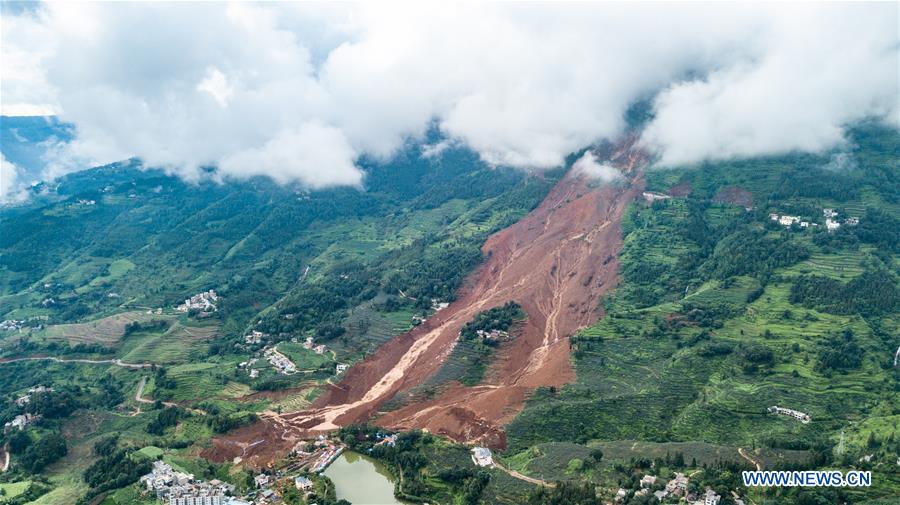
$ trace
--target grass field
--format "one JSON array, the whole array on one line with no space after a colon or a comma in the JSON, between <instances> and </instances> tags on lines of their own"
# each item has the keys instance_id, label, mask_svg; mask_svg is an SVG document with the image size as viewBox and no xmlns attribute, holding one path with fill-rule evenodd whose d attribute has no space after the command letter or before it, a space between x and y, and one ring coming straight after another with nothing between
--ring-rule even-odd
<instances>
[{"instance_id":1,"label":"grass field","mask_svg":"<svg viewBox=\"0 0 900 505\"><path fill-rule=\"evenodd\" d=\"M9 499L14 498L25 492L30 484L30 481L20 481L22 482L0 483L0 490L4 491L0 495L0 499L4 498Z\"/></svg>"}]
</instances>

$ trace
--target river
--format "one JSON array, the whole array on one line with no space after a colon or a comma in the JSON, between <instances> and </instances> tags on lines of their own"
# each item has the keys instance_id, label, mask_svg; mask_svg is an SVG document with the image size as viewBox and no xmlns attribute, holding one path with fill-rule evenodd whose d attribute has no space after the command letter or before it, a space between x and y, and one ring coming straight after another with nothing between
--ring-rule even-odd
<instances>
[{"instance_id":1,"label":"river","mask_svg":"<svg viewBox=\"0 0 900 505\"><path fill-rule=\"evenodd\" d=\"M356 505L404 505L394 497L394 480L383 464L369 457L350 451L345 451L327 468L323 474L331 479L335 485L337 498L347 500Z\"/></svg>"}]
</instances>

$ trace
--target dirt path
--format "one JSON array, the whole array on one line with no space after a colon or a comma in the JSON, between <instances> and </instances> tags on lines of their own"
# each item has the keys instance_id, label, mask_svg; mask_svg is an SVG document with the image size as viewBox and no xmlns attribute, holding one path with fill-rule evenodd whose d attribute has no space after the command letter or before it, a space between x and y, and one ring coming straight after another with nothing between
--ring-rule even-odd
<instances>
[{"instance_id":1,"label":"dirt path","mask_svg":"<svg viewBox=\"0 0 900 505\"><path fill-rule=\"evenodd\" d=\"M138 402L144 404L154 404L157 400L143 397L143 391L147 381L147 377L142 377L139 383L134 399ZM183 407L175 402L161 401L161 404L167 407L180 407L192 413L200 415L207 415L207 412L201 409ZM132 417L141 413L140 406L136 411L131 414Z\"/></svg>"},{"instance_id":2,"label":"dirt path","mask_svg":"<svg viewBox=\"0 0 900 505\"><path fill-rule=\"evenodd\" d=\"M527 476L516 471L507 468L495 462L495 467L500 470L517 479L537 485L549 487L554 487L557 485L553 482L549 482L536 478Z\"/></svg>"},{"instance_id":3,"label":"dirt path","mask_svg":"<svg viewBox=\"0 0 900 505\"><path fill-rule=\"evenodd\" d=\"M60 363L72 363L95 364L109 364L125 368L136 369L150 368L154 365L148 363L138 364L126 363L118 359L97 360L83 359L67 359L52 357L23 357L25 358L4 359L0 359L0 365L8 363L27 361L52 361Z\"/></svg>"},{"instance_id":4,"label":"dirt path","mask_svg":"<svg viewBox=\"0 0 900 505\"><path fill-rule=\"evenodd\" d=\"M3 463L1 468L0 466L0 473L5 472L8 470L10 463L10 455L8 447L8 443L2 448L3 456Z\"/></svg>"},{"instance_id":5,"label":"dirt path","mask_svg":"<svg viewBox=\"0 0 900 505\"><path fill-rule=\"evenodd\" d=\"M745 453L743 449L742 448L738 448L738 452L741 457L749 462L753 465L754 465L757 471L761 471L762 469L761 465L755 460Z\"/></svg>"},{"instance_id":6,"label":"dirt path","mask_svg":"<svg viewBox=\"0 0 900 505\"><path fill-rule=\"evenodd\" d=\"M354 422L369 420L394 429L424 428L453 440L502 448L506 442L503 427L521 410L529 393L540 386L561 386L575 379L570 361L569 338L580 328L593 324L600 316L599 299L618 282L618 254L622 246L621 219L629 203L643 191L643 179L634 167L643 161L626 147L602 157L631 173L632 181L621 187L599 187L581 175L569 172L550 192L541 204L521 220L489 237L482 248L486 262L467 279L455 302L412 330L393 338L345 373L339 385L328 387L310 409L266 419L262 425L236 431L228 438L247 441L262 435L281 440L298 440ZM517 301L529 316L513 340L505 345L480 386L469 387L453 382L432 398L413 403L387 413L378 413L380 404L424 382L440 369L456 342L462 326L480 312L510 301Z\"/></svg>"}]
</instances>

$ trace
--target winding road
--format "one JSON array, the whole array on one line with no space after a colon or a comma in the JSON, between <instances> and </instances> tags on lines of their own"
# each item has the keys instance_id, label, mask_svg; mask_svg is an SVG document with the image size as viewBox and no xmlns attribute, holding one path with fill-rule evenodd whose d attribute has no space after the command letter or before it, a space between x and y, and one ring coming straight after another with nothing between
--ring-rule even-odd
<instances>
[{"instance_id":1,"label":"winding road","mask_svg":"<svg viewBox=\"0 0 900 505\"><path fill-rule=\"evenodd\" d=\"M137 369L150 368L154 364L146 363L139 364L131 363L126 363L119 359L94 360L86 359L67 359L52 357L24 357L22 358L4 359L0 360L0 365L10 363L28 361L51 361L61 363L105 364L108 364L131 369Z\"/></svg>"}]
</instances>

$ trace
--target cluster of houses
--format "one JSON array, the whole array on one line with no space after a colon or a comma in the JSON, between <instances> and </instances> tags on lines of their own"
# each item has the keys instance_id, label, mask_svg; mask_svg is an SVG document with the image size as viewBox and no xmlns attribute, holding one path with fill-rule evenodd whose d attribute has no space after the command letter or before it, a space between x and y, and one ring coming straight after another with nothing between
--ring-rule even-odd
<instances>
[{"instance_id":1,"label":"cluster of houses","mask_svg":"<svg viewBox=\"0 0 900 505\"><path fill-rule=\"evenodd\" d=\"M264 351L264 355L268 361L279 373L287 375L293 374L297 372L296 365L285 355L277 351L277 346L270 348L267 347Z\"/></svg>"},{"instance_id":2,"label":"cluster of houses","mask_svg":"<svg viewBox=\"0 0 900 505\"><path fill-rule=\"evenodd\" d=\"M257 362L258 362L258 358L251 358L247 361L245 361L238 364L239 369L247 370L248 374L250 378L257 378L259 375L259 370L251 367Z\"/></svg>"},{"instance_id":3,"label":"cluster of houses","mask_svg":"<svg viewBox=\"0 0 900 505\"><path fill-rule=\"evenodd\" d=\"M682 473L675 473L674 477L666 483L665 487L652 493L655 498L660 502L670 496L682 498L692 505L718 505L721 500L721 496L711 489L707 489L704 494L700 495L695 494L688 491L689 478ZM656 484L658 477L653 475L646 475L640 479L640 489L635 492L634 496L643 496L651 494L651 490ZM616 503L624 501L628 494L628 489L620 488L617 492L615 499Z\"/></svg>"},{"instance_id":4,"label":"cluster of houses","mask_svg":"<svg viewBox=\"0 0 900 505\"><path fill-rule=\"evenodd\" d=\"M810 415L806 413L791 409L777 406L771 406L766 410L771 413L789 416L800 421L804 424L810 423L811 419Z\"/></svg>"},{"instance_id":5,"label":"cluster of houses","mask_svg":"<svg viewBox=\"0 0 900 505\"><path fill-rule=\"evenodd\" d=\"M15 416L13 420L8 422L4 424L4 434L8 431L13 429L24 430L28 425L33 423L38 420L40 416L36 416L29 413L19 415Z\"/></svg>"},{"instance_id":6,"label":"cluster of houses","mask_svg":"<svg viewBox=\"0 0 900 505\"><path fill-rule=\"evenodd\" d=\"M332 441L323 435L319 435L315 441L311 443L303 441L296 444L291 454L296 459L286 469L295 471L300 470L305 470L312 473L318 473L322 471L343 452L344 446L339 442Z\"/></svg>"},{"instance_id":7,"label":"cluster of houses","mask_svg":"<svg viewBox=\"0 0 900 505\"><path fill-rule=\"evenodd\" d=\"M176 311L186 313L193 310L199 311L198 315L208 315L218 309L215 303L218 299L216 292L212 288L208 291L199 293L185 300L184 303L176 307Z\"/></svg>"},{"instance_id":8,"label":"cluster of houses","mask_svg":"<svg viewBox=\"0 0 900 505\"><path fill-rule=\"evenodd\" d=\"M815 227L819 225L816 223L802 220L800 216L780 215L776 213L769 214L770 219L777 222L781 225L787 227L797 224L802 228ZM826 228L829 232L834 231L840 228L841 222L836 219L839 213L833 209L829 208L822 209ZM859 224L859 219L855 217L848 217L843 223L849 226L854 226Z\"/></svg>"},{"instance_id":9,"label":"cluster of houses","mask_svg":"<svg viewBox=\"0 0 900 505\"><path fill-rule=\"evenodd\" d=\"M76 204L88 206L92 206L96 204L96 201L92 199L78 199Z\"/></svg>"},{"instance_id":10,"label":"cluster of houses","mask_svg":"<svg viewBox=\"0 0 900 505\"><path fill-rule=\"evenodd\" d=\"M325 353L326 347L324 344L315 345L313 337L307 337L303 345L304 349L311 350L320 355Z\"/></svg>"},{"instance_id":11,"label":"cluster of houses","mask_svg":"<svg viewBox=\"0 0 900 505\"><path fill-rule=\"evenodd\" d=\"M15 404L19 407L24 407L30 403L32 394L36 394L53 392L53 388L40 385L29 389L28 393L20 397L15 400Z\"/></svg>"},{"instance_id":12,"label":"cluster of houses","mask_svg":"<svg viewBox=\"0 0 900 505\"><path fill-rule=\"evenodd\" d=\"M248 334L244 336L244 342L251 345L255 344L259 344L263 338L269 336L265 333L261 332L257 330L253 330Z\"/></svg>"},{"instance_id":13,"label":"cluster of houses","mask_svg":"<svg viewBox=\"0 0 900 505\"><path fill-rule=\"evenodd\" d=\"M484 467L493 467L494 465L492 454L489 448L483 447L474 447L471 452L473 452L471 456L472 460L477 466Z\"/></svg>"},{"instance_id":14,"label":"cluster of houses","mask_svg":"<svg viewBox=\"0 0 900 505\"><path fill-rule=\"evenodd\" d=\"M25 326L25 321L21 320L5 320L0 323L0 331L17 331Z\"/></svg>"},{"instance_id":15,"label":"cluster of houses","mask_svg":"<svg viewBox=\"0 0 900 505\"><path fill-rule=\"evenodd\" d=\"M217 480L206 482L199 480L195 480L192 474L176 471L171 465L159 460L153 463L151 472L141 477L140 482L146 486L146 492L155 494L156 498L170 505L249 505L251 503L229 495L235 490L233 485Z\"/></svg>"},{"instance_id":16,"label":"cluster of houses","mask_svg":"<svg viewBox=\"0 0 900 505\"><path fill-rule=\"evenodd\" d=\"M509 337L509 333L502 330L492 329L490 330L477 330L476 334L483 339L490 340L507 340Z\"/></svg>"}]
</instances>

